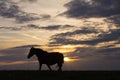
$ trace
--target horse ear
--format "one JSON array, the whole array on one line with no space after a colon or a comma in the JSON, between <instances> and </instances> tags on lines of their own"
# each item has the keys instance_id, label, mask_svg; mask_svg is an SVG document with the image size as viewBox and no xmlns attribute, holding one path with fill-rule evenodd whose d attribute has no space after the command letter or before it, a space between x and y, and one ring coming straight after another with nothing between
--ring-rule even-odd
<instances>
[{"instance_id":1,"label":"horse ear","mask_svg":"<svg viewBox=\"0 0 120 80\"><path fill-rule=\"evenodd\" d=\"M33 46L30 48L35 48Z\"/></svg>"}]
</instances>

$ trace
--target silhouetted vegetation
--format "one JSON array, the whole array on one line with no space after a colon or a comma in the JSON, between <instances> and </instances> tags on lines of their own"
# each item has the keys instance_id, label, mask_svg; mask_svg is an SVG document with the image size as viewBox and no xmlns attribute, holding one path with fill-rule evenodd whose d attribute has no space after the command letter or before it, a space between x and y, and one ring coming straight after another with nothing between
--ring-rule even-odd
<instances>
[{"instance_id":1,"label":"silhouetted vegetation","mask_svg":"<svg viewBox=\"0 0 120 80\"><path fill-rule=\"evenodd\" d=\"M28 70L24 71L24 70L22 71L16 70L14 71L0 71L0 80L120 80L120 76L119 72L111 71L65 71L61 72L55 71L26 71Z\"/></svg>"}]
</instances>

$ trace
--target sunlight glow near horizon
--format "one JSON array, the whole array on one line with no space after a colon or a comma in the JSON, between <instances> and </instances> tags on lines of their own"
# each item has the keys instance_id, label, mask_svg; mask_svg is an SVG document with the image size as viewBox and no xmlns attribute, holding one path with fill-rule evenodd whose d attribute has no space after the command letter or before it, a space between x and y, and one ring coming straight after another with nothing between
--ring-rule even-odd
<instances>
[{"instance_id":1,"label":"sunlight glow near horizon","mask_svg":"<svg viewBox=\"0 0 120 80\"><path fill-rule=\"evenodd\" d=\"M77 57L69 57L65 56L64 59L65 62L69 62L78 61L81 59Z\"/></svg>"},{"instance_id":2,"label":"sunlight glow near horizon","mask_svg":"<svg viewBox=\"0 0 120 80\"><path fill-rule=\"evenodd\" d=\"M73 61L68 57L64 57L64 61L67 62Z\"/></svg>"},{"instance_id":3,"label":"sunlight glow near horizon","mask_svg":"<svg viewBox=\"0 0 120 80\"><path fill-rule=\"evenodd\" d=\"M49 47L45 49L49 51L52 52L59 52L64 54L65 55L68 53L70 53L74 51L75 51L75 46L69 45L64 45L62 46L58 46L51 48L53 49L48 50L50 48L52 47Z\"/></svg>"}]
</instances>

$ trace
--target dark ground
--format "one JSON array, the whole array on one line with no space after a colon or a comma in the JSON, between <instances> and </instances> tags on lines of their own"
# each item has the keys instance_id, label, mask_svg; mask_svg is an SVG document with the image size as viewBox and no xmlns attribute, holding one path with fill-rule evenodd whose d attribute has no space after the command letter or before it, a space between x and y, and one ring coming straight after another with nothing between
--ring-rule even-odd
<instances>
[{"instance_id":1,"label":"dark ground","mask_svg":"<svg viewBox=\"0 0 120 80\"><path fill-rule=\"evenodd\" d=\"M15 70L13 71L0 71L0 80L120 80L120 71L65 71L59 72L55 71L49 72L51 71L40 71L42 72L38 71L31 71L27 70L29 71L25 70L26 71L22 70Z\"/></svg>"}]
</instances>

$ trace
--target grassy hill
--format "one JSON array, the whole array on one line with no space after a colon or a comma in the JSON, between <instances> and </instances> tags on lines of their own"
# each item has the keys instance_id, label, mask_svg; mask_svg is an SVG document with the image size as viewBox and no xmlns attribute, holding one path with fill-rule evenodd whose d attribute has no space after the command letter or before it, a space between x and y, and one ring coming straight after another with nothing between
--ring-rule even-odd
<instances>
[{"instance_id":1,"label":"grassy hill","mask_svg":"<svg viewBox=\"0 0 120 80\"><path fill-rule=\"evenodd\" d=\"M28 70L24 71L14 70L16 71L0 71L0 80L120 80L120 74L119 74L120 72L110 71L65 71L59 72L55 71L49 72L51 71L26 71Z\"/></svg>"}]
</instances>

